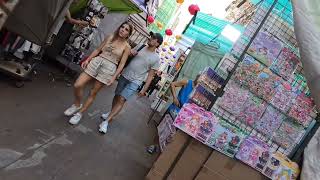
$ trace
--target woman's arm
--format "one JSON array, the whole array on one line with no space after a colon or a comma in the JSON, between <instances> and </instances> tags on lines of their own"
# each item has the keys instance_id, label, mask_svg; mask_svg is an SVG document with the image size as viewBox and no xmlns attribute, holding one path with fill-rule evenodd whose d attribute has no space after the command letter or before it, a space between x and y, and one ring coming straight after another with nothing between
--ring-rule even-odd
<instances>
[{"instance_id":1,"label":"woman's arm","mask_svg":"<svg viewBox=\"0 0 320 180\"><path fill-rule=\"evenodd\" d=\"M127 45L127 46L124 51L124 53L123 53L117 69L115 73L112 78L108 84L109 85L110 85L115 81L118 76L122 71L126 63L130 53L131 49L130 45Z\"/></svg>"},{"instance_id":2,"label":"woman's arm","mask_svg":"<svg viewBox=\"0 0 320 180\"><path fill-rule=\"evenodd\" d=\"M82 62L81 66L84 70L86 67L93 58L99 55L102 49L109 40L112 37L108 36L107 36L97 49L96 49Z\"/></svg>"},{"instance_id":3,"label":"woman's arm","mask_svg":"<svg viewBox=\"0 0 320 180\"><path fill-rule=\"evenodd\" d=\"M171 83L171 90L173 97L173 101L176 106L180 107L180 103L177 97L176 92L176 88L178 87L182 87L186 85L187 85L188 81L188 80L183 79L185 80L176 81Z\"/></svg>"}]
</instances>

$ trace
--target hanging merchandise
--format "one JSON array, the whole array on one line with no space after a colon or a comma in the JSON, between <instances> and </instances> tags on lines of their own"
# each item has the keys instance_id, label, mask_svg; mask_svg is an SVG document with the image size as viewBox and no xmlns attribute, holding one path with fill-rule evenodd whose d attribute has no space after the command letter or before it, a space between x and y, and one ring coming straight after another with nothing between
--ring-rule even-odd
<instances>
[{"instance_id":1,"label":"hanging merchandise","mask_svg":"<svg viewBox=\"0 0 320 180\"><path fill-rule=\"evenodd\" d=\"M297 95L295 92L294 88L292 88L290 84L285 82L281 82L283 83L281 84L276 88L275 93L272 99L271 100L271 104L283 112L287 112L290 109L294 102L294 98L295 100Z\"/></svg>"},{"instance_id":2,"label":"hanging merchandise","mask_svg":"<svg viewBox=\"0 0 320 180\"><path fill-rule=\"evenodd\" d=\"M271 35L265 32L259 32L259 33L252 43L248 51L248 53L254 57L267 66L269 66L275 61L279 54L281 50L283 45L282 46L281 42Z\"/></svg>"},{"instance_id":3,"label":"hanging merchandise","mask_svg":"<svg viewBox=\"0 0 320 180\"><path fill-rule=\"evenodd\" d=\"M289 112L289 116L290 116L296 119L298 123L302 124L303 126L307 127L312 120L312 112L315 106L313 100L309 97L302 93L303 94L298 95L293 106L292 107Z\"/></svg>"},{"instance_id":4,"label":"hanging merchandise","mask_svg":"<svg viewBox=\"0 0 320 180\"><path fill-rule=\"evenodd\" d=\"M224 83L224 79L216 72L211 68L210 67L205 69L204 69L203 73L200 75L198 81L202 84L203 84L214 91L215 91L219 88L221 88Z\"/></svg>"},{"instance_id":5,"label":"hanging merchandise","mask_svg":"<svg viewBox=\"0 0 320 180\"><path fill-rule=\"evenodd\" d=\"M235 0L227 7L226 12L226 19L230 21L230 22L234 22L238 24L246 25L250 22L251 18L251 17L254 13L255 6L254 5L254 4L249 1Z\"/></svg>"},{"instance_id":6,"label":"hanging merchandise","mask_svg":"<svg viewBox=\"0 0 320 180\"><path fill-rule=\"evenodd\" d=\"M247 100L249 97L249 91L242 89L237 83L233 82L229 82L225 89L226 89L224 94L222 98L221 97L217 103L217 105L221 106L222 108L235 115L240 115L241 111L242 113L245 107L243 106L247 101Z\"/></svg>"},{"instance_id":7,"label":"hanging merchandise","mask_svg":"<svg viewBox=\"0 0 320 180\"><path fill-rule=\"evenodd\" d=\"M252 84L248 86L250 86L250 90L255 93L260 97L261 97L269 102L273 96L275 92L275 88L280 84L281 80L281 78L280 77L273 74L268 68L264 68L257 76L255 82Z\"/></svg>"},{"instance_id":8,"label":"hanging merchandise","mask_svg":"<svg viewBox=\"0 0 320 180\"><path fill-rule=\"evenodd\" d=\"M241 63L237 69L234 75L234 79L238 81L241 84L248 87L253 85L256 80L256 76L262 71L263 67L261 64L252 57L248 55L246 55Z\"/></svg>"},{"instance_id":9,"label":"hanging merchandise","mask_svg":"<svg viewBox=\"0 0 320 180\"><path fill-rule=\"evenodd\" d=\"M280 128L275 132L275 133L273 137L274 140L283 147L286 148L290 148L295 142L299 141L304 134L305 132L304 128L293 120L294 119L288 118L281 124Z\"/></svg>"},{"instance_id":10,"label":"hanging merchandise","mask_svg":"<svg viewBox=\"0 0 320 180\"><path fill-rule=\"evenodd\" d=\"M76 64L80 64L81 61L84 57L84 52L89 49L91 42L96 31L96 29L99 25L101 20L100 18L104 17L105 9L105 8L101 2L97 0L92 0L94 1L91 1L87 9L84 14L85 20L89 22L89 25L83 28L81 27L76 26L74 27L74 31L71 35L69 39L69 43L65 45L65 47L61 54L70 61Z\"/></svg>"},{"instance_id":11,"label":"hanging merchandise","mask_svg":"<svg viewBox=\"0 0 320 180\"><path fill-rule=\"evenodd\" d=\"M281 52L279 56L276 61L275 60L270 69L282 77L287 80L293 73L297 66L299 62L299 60L295 53L287 47L284 47Z\"/></svg>"},{"instance_id":12,"label":"hanging merchandise","mask_svg":"<svg viewBox=\"0 0 320 180\"><path fill-rule=\"evenodd\" d=\"M256 118L259 119L255 124L255 128L267 137L271 137L275 131L279 128L284 118L284 116L277 110L271 106L268 106L265 112L261 118L262 119Z\"/></svg>"},{"instance_id":13,"label":"hanging merchandise","mask_svg":"<svg viewBox=\"0 0 320 180\"><path fill-rule=\"evenodd\" d=\"M261 172L267 163L268 159L269 159L271 154L269 145L259 139L260 138L254 137L247 137L241 145L239 150L237 154L236 153L236 158Z\"/></svg>"},{"instance_id":14,"label":"hanging merchandise","mask_svg":"<svg viewBox=\"0 0 320 180\"><path fill-rule=\"evenodd\" d=\"M198 105L205 108L206 109L208 109L212 103L213 100L215 96L213 92L211 92L211 91L200 84L196 86L190 96L191 103L192 102L193 102Z\"/></svg>"},{"instance_id":15,"label":"hanging merchandise","mask_svg":"<svg viewBox=\"0 0 320 180\"><path fill-rule=\"evenodd\" d=\"M265 111L267 107L267 105L265 101L259 98L253 94L249 92L249 96L243 106L243 110L237 116L238 119L247 125L253 127L253 126L258 119L261 118L262 115Z\"/></svg>"}]
</instances>

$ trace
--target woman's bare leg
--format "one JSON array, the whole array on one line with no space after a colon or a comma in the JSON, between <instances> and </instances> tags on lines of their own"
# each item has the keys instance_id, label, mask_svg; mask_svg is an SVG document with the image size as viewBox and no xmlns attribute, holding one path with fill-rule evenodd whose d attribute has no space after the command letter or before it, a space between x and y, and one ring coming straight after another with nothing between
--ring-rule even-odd
<instances>
[{"instance_id":1,"label":"woman's bare leg","mask_svg":"<svg viewBox=\"0 0 320 180\"><path fill-rule=\"evenodd\" d=\"M94 83L94 85L90 92L90 94L86 101L84 105L79 112L82 113L88 109L93 102L95 98L98 93L98 92L106 85L100 82L101 81L96 80Z\"/></svg>"},{"instance_id":2,"label":"woman's bare leg","mask_svg":"<svg viewBox=\"0 0 320 180\"><path fill-rule=\"evenodd\" d=\"M74 93L75 99L74 104L78 107L80 106L83 95L83 90L86 84L92 80L93 78L89 75L84 72L82 72L76 81L74 85Z\"/></svg>"},{"instance_id":3,"label":"woman's bare leg","mask_svg":"<svg viewBox=\"0 0 320 180\"><path fill-rule=\"evenodd\" d=\"M125 98L121 97L123 96L115 95L112 103L112 108L107 120L109 122L111 122L115 116L119 114L119 113L122 109L126 101Z\"/></svg>"}]
</instances>

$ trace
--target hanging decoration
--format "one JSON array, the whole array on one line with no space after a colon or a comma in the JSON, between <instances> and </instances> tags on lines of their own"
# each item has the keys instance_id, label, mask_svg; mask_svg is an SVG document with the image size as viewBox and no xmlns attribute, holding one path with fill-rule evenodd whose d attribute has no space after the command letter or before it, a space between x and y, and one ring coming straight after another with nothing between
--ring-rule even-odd
<instances>
[{"instance_id":1,"label":"hanging decoration","mask_svg":"<svg viewBox=\"0 0 320 180\"><path fill-rule=\"evenodd\" d=\"M170 51L175 51L175 47L171 46L170 49Z\"/></svg>"},{"instance_id":2,"label":"hanging decoration","mask_svg":"<svg viewBox=\"0 0 320 180\"><path fill-rule=\"evenodd\" d=\"M150 23L150 24L154 22L155 20L153 16L148 16L147 19L148 23Z\"/></svg>"},{"instance_id":3,"label":"hanging decoration","mask_svg":"<svg viewBox=\"0 0 320 180\"><path fill-rule=\"evenodd\" d=\"M188 9L191 15L195 15L199 10L200 12L200 9L198 5L192 4L191 4Z\"/></svg>"},{"instance_id":4,"label":"hanging decoration","mask_svg":"<svg viewBox=\"0 0 320 180\"><path fill-rule=\"evenodd\" d=\"M168 46L168 42L164 42L164 46Z\"/></svg>"},{"instance_id":5,"label":"hanging decoration","mask_svg":"<svg viewBox=\"0 0 320 180\"><path fill-rule=\"evenodd\" d=\"M171 36L173 33L171 29L168 29L165 31L166 35Z\"/></svg>"},{"instance_id":6,"label":"hanging decoration","mask_svg":"<svg viewBox=\"0 0 320 180\"><path fill-rule=\"evenodd\" d=\"M182 38L182 36L181 35L177 35L174 37L178 40L181 40Z\"/></svg>"},{"instance_id":7,"label":"hanging decoration","mask_svg":"<svg viewBox=\"0 0 320 180\"><path fill-rule=\"evenodd\" d=\"M162 23L158 21L157 23L157 27L161 30L163 28L163 24Z\"/></svg>"},{"instance_id":8,"label":"hanging decoration","mask_svg":"<svg viewBox=\"0 0 320 180\"><path fill-rule=\"evenodd\" d=\"M184 3L184 0L176 0L177 3L181 5L182 4Z\"/></svg>"}]
</instances>

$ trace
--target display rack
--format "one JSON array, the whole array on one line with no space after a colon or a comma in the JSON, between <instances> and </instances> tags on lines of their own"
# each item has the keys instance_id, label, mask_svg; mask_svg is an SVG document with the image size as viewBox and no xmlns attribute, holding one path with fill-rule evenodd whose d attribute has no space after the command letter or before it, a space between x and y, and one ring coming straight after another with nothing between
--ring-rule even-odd
<instances>
[{"instance_id":1,"label":"display rack","mask_svg":"<svg viewBox=\"0 0 320 180\"><path fill-rule=\"evenodd\" d=\"M227 77L227 82L225 86L232 80L236 71L247 54L250 46L259 33L263 31L268 33L279 40L283 44L299 56L299 52L297 42L295 38L293 27L293 22L291 2L287 0L264 0L255 11L255 13L252 17L252 19L248 24L243 34L235 44L231 52L231 53L238 61L232 65L234 66ZM278 144L257 131L253 128L239 121L233 114L222 108L215 103L211 110L219 116L228 120L233 124L246 130L251 134L259 137L259 138L267 143L275 150L285 154L290 158L295 160L300 159L296 156L301 156L301 149L303 149L311 137L310 134L315 132L314 128L318 128L317 121L313 120L305 130L305 133L300 136L289 149L282 148ZM310 91L303 76L303 69L301 63L299 63L296 68L293 75L288 80L288 82L298 88L300 91L308 96L310 95ZM222 91L218 93L219 98L225 93ZM315 118L315 111L312 113ZM297 152L300 152L298 155Z\"/></svg>"}]
</instances>

